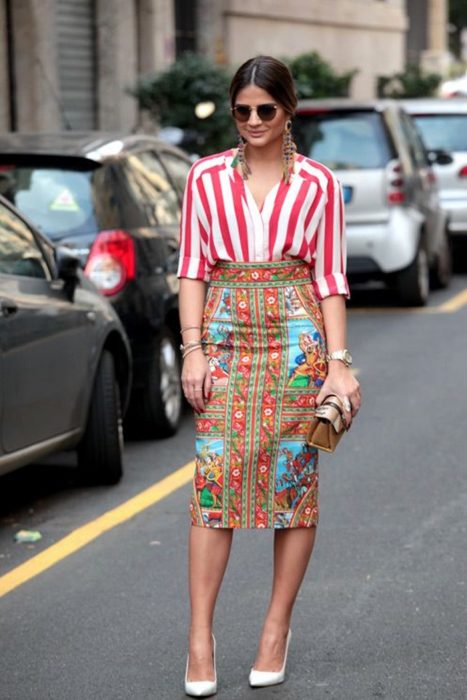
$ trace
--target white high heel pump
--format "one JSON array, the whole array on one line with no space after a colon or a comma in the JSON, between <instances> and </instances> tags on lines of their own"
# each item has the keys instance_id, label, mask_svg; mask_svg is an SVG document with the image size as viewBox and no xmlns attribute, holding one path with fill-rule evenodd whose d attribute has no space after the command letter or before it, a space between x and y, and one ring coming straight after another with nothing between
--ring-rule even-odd
<instances>
[{"instance_id":1,"label":"white high heel pump","mask_svg":"<svg viewBox=\"0 0 467 700\"><path fill-rule=\"evenodd\" d=\"M284 658L282 667L279 672L262 671L251 669L249 677L249 683L251 687L259 687L270 686L282 683L285 678L285 671L287 659L288 649L291 637L291 629L289 629L287 637Z\"/></svg>"},{"instance_id":2,"label":"white high heel pump","mask_svg":"<svg viewBox=\"0 0 467 700\"><path fill-rule=\"evenodd\" d=\"M217 683L216 660L216 641L213 633L212 635L213 643L213 654L214 676L214 681L207 680L205 681L187 681L189 661L189 655L187 655L187 659L185 677L185 693L190 696L195 697L205 697L213 695L217 692Z\"/></svg>"}]
</instances>

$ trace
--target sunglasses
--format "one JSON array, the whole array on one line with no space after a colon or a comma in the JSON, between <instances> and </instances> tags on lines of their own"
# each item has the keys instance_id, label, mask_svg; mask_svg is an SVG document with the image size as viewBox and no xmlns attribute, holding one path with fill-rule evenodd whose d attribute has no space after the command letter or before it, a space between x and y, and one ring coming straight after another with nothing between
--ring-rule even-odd
<instances>
[{"instance_id":1,"label":"sunglasses","mask_svg":"<svg viewBox=\"0 0 467 700\"><path fill-rule=\"evenodd\" d=\"M231 108L232 114L235 119L240 122L247 122L249 119L252 111L255 110L259 119L266 122L274 120L277 110L277 105L273 103L264 103L266 104L261 104L256 107L252 107L248 105L239 104Z\"/></svg>"}]
</instances>

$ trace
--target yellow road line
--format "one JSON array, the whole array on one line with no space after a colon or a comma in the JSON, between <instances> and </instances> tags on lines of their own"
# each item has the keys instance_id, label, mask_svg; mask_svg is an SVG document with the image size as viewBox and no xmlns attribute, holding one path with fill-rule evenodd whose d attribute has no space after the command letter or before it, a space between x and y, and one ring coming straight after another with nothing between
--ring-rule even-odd
<instances>
[{"instance_id":1,"label":"yellow road line","mask_svg":"<svg viewBox=\"0 0 467 700\"><path fill-rule=\"evenodd\" d=\"M0 577L0 597L41 573L66 557L82 548L101 535L126 521L164 498L189 482L192 478L194 467L194 462L190 462L171 474L125 502L73 531L68 535L35 556Z\"/></svg>"},{"instance_id":2,"label":"yellow road line","mask_svg":"<svg viewBox=\"0 0 467 700\"><path fill-rule=\"evenodd\" d=\"M464 306L467 305L467 289L465 289L453 297L448 301L436 307L439 313L451 313L457 311Z\"/></svg>"}]
</instances>

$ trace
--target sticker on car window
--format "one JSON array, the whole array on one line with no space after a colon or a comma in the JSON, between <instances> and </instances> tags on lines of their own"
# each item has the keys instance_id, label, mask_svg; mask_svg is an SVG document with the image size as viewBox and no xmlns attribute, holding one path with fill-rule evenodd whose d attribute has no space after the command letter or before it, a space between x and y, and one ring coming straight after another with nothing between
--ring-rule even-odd
<instances>
[{"instance_id":1,"label":"sticker on car window","mask_svg":"<svg viewBox=\"0 0 467 700\"><path fill-rule=\"evenodd\" d=\"M59 211L76 212L80 210L79 206L70 190L65 188L59 192L59 193L50 205L49 209L53 211Z\"/></svg>"}]
</instances>

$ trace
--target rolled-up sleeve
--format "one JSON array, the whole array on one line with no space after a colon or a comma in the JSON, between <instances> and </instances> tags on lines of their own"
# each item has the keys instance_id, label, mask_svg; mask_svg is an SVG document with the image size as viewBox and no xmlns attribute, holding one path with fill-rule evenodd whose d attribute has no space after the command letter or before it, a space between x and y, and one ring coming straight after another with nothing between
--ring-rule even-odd
<instances>
[{"instance_id":1,"label":"rolled-up sleeve","mask_svg":"<svg viewBox=\"0 0 467 700\"><path fill-rule=\"evenodd\" d=\"M209 272L207 263L208 231L209 226L207 215L202 203L200 192L201 185L197 176L197 163L191 167L184 193L180 234L180 253L177 276L209 281Z\"/></svg>"},{"instance_id":2,"label":"rolled-up sleeve","mask_svg":"<svg viewBox=\"0 0 467 700\"><path fill-rule=\"evenodd\" d=\"M326 199L322 215L317 229L316 246L312 271L313 285L316 296L320 300L333 295L344 295L347 299L350 295L346 273L346 249L344 207L340 184L334 175L328 171L329 175L327 183Z\"/></svg>"}]
</instances>

